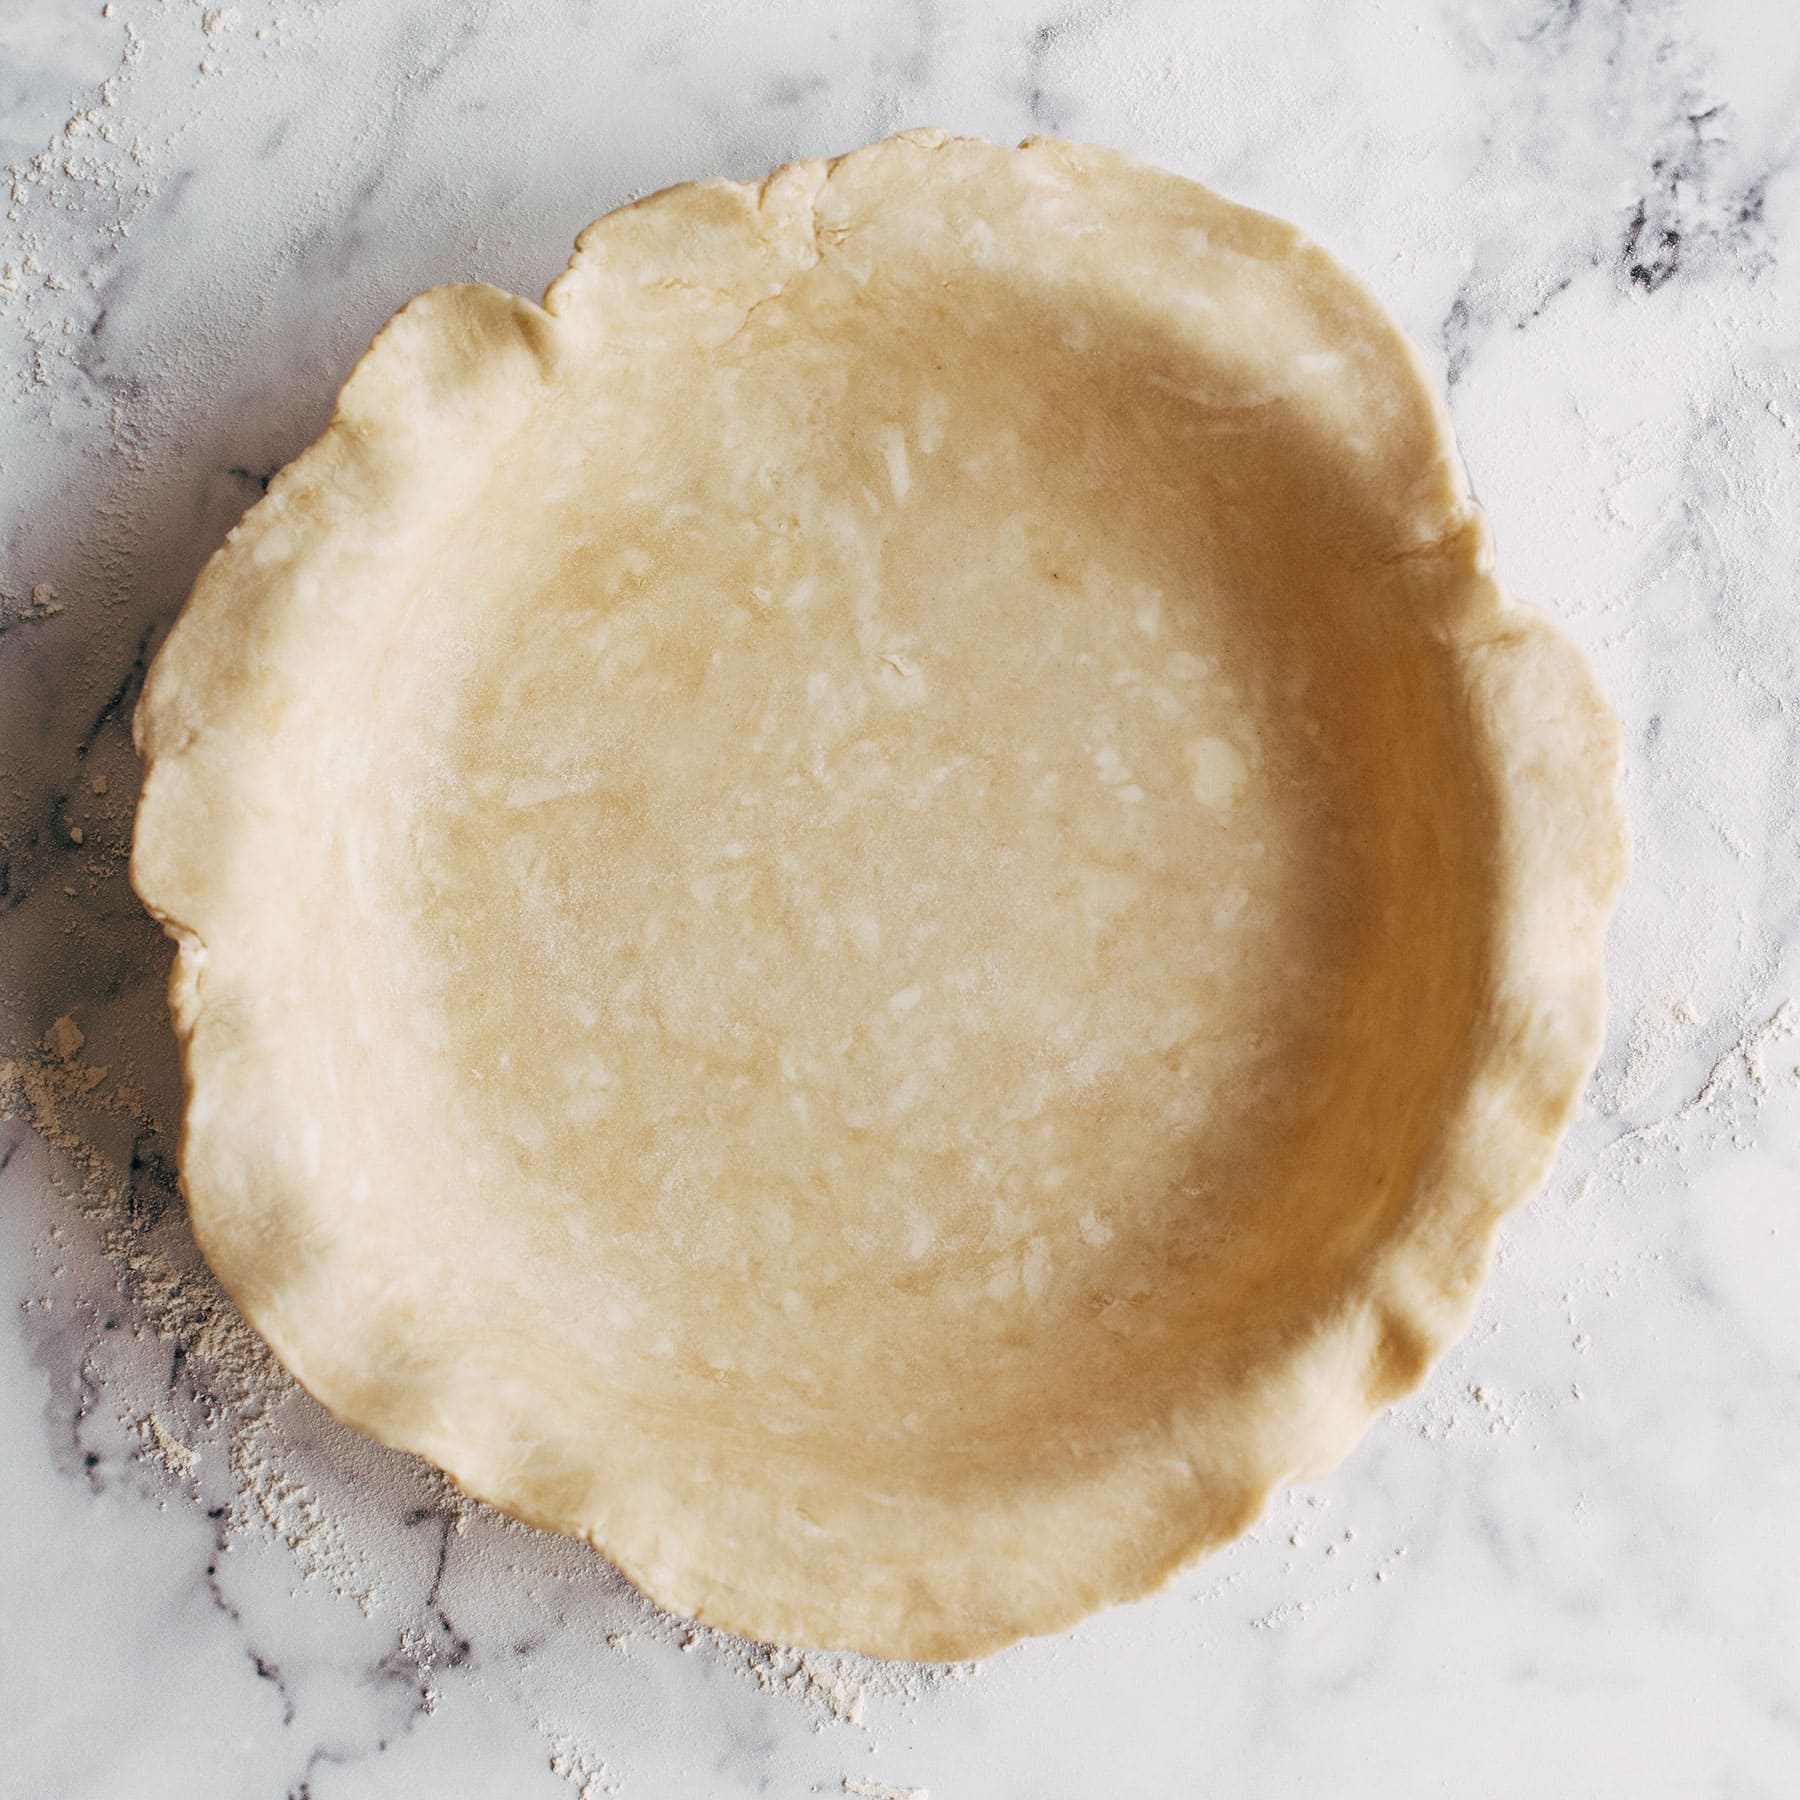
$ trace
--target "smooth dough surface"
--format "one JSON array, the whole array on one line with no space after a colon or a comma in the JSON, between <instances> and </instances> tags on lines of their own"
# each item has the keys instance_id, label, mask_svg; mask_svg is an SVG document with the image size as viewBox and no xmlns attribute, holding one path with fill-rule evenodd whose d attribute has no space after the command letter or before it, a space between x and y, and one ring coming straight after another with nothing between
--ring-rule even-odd
<instances>
[{"instance_id":1,"label":"smooth dough surface","mask_svg":"<svg viewBox=\"0 0 1800 1800\"><path fill-rule=\"evenodd\" d=\"M225 1285L298 1377L335 1412L523 1518L590 1539L661 1603L768 1638L938 1659L979 1653L1144 1590L1251 1521L1272 1485L1330 1465L1465 1321L1496 1218L1538 1181L1599 1041L1601 933L1623 865L1612 720L1573 649L1502 595L1439 408L1395 329L1359 285L1290 228L1115 153L1043 140L1009 150L923 131L749 184L692 184L601 219L540 307L484 287L435 289L397 315L358 367L322 440L281 475L210 564L152 673L137 724L148 767L133 875L180 945L171 994L190 1086L181 1162L196 1232Z\"/></svg>"}]
</instances>

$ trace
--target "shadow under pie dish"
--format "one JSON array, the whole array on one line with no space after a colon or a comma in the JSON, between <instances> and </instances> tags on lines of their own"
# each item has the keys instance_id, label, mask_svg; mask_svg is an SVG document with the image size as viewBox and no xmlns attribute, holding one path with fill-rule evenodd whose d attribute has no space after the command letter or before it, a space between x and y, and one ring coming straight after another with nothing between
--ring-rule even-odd
<instances>
[{"instance_id":1,"label":"shadow under pie dish","mask_svg":"<svg viewBox=\"0 0 1800 1800\"><path fill-rule=\"evenodd\" d=\"M180 1163L196 1238L242 1312L330 1411L520 1518L589 1540L662 1605L748 1636L916 1658L970 1657L1143 1592L1250 1523L1274 1486L1329 1467L1466 1323L1497 1219L1540 1180L1600 1041L1603 930L1625 862L1612 717L1568 641L1503 593L1442 410L1400 334L1363 287L1293 229L1115 152L1041 139L1010 149L919 131L751 183L693 183L606 216L538 306L484 286L433 289L393 318L355 370L321 439L278 476L208 565L150 674L135 726L147 768L132 860L136 888L178 944L170 997L188 1085Z\"/></svg>"}]
</instances>

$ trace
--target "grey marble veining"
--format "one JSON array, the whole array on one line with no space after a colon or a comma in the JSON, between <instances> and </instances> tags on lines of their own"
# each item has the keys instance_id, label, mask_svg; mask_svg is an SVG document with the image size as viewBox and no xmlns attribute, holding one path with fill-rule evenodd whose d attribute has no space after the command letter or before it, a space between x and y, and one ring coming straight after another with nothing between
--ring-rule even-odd
<instances>
[{"instance_id":1,"label":"grey marble veining","mask_svg":"<svg viewBox=\"0 0 1800 1800\"><path fill-rule=\"evenodd\" d=\"M1124 1794L1786 1796L1800 1782L1800 269L1800 34L1780 0L1360 0L1263 5L852 0L841 6L386 0L12 1L0 22L0 608L0 1386L0 1786L31 1795L784 1795L923 1787L937 1800ZM166 954L123 878L136 776L127 725L145 665L199 565L269 477L317 431L354 356L396 304L435 281L479 279L538 294L589 217L679 178L763 169L925 121L1005 139L1045 130L1116 143L1298 221L1377 287L1444 382L1509 581L1582 638L1623 715L1638 863L1612 938L1613 1036L1581 1120L1542 1196L1509 1227L1474 1333L1328 1482L1283 1498L1251 1536L1159 1597L983 1665L919 1680L838 1661L770 1658L654 1615L595 1557L460 1503L430 1471L343 1432L259 1358L197 1259L172 1180L179 1083L161 1006Z\"/></svg>"}]
</instances>

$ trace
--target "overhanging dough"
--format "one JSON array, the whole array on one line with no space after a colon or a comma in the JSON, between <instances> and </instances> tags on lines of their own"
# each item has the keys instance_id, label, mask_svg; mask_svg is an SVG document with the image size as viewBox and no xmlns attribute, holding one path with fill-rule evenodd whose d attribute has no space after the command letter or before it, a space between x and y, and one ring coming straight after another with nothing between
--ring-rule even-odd
<instances>
[{"instance_id":1,"label":"overhanging dough","mask_svg":"<svg viewBox=\"0 0 1800 1800\"><path fill-rule=\"evenodd\" d=\"M664 1605L760 1637L935 1659L978 1654L1147 1589L1251 1521L1273 1485L1330 1466L1465 1322L1496 1220L1539 1180L1599 1042L1602 931L1624 863L1612 721L1576 651L1500 591L1443 415L1397 331L1362 287L1290 228L1113 152L1037 139L1013 151L921 131L766 180L679 187L597 222L541 307L481 286L422 294L375 340L320 441L279 477L210 563L152 672L136 725L147 768L133 879L179 944L171 995L189 1083L181 1162L196 1234L223 1283L297 1377L335 1413L523 1518L589 1539Z\"/></svg>"}]
</instances>

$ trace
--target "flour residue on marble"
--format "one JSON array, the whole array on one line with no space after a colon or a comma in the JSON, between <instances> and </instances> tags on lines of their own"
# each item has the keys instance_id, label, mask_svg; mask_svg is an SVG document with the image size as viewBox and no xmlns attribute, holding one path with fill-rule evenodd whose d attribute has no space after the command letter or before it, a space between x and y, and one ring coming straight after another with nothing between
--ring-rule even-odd
<instances>
[{"instance_id":1,"label":"flour residue on marble","mask_svg":"<svg viewBox=\"0 0 1800 1800\"><path fill-rule=\"evenodd\" d=\"M116 1421L137 1439L137 1458L168 1478L168 1485L195 1503L221 1498L218 1484L198 1482L203 1465L219 1464L229 1476L220 1517L224 1537L259 1533L279 1540L292 1556L301 1582L319 1582L368 1611L375 1605L376 1589L342 1530L303 1481L285 1466L275 1411L294 1387L262 1340L244 1324L200 1262L172 1189L172 1170L159 1147L159 1129L130 1070L82 1061L80 1029L65 1017L52 1027L42 1057L0 1060L0 1119L24 1119L53 1154L51 1176L80 1207L80 1223L111 1267L133 1338L152 1336L178 1351L184 1375L163 1392L132 1393L126 1370L109 1371ZM131 1146L129 1166L121 1169L100 1141L109 1126L123 1126ZM52 1261L43 1307L55 1306L62 1265ZM66 1244L71 1226L52 1226L51 1245ZM103 1301L81 1294L73 1302L97 1313Z\"/></svg>"}]
</instances>

